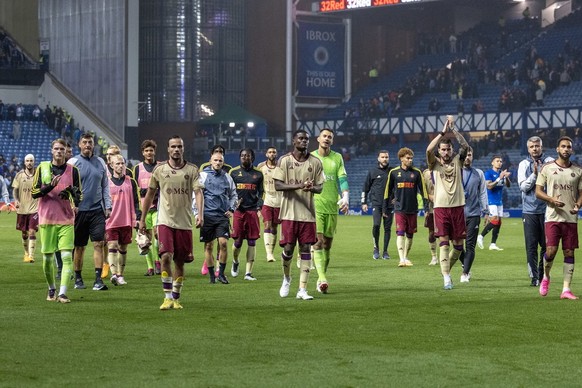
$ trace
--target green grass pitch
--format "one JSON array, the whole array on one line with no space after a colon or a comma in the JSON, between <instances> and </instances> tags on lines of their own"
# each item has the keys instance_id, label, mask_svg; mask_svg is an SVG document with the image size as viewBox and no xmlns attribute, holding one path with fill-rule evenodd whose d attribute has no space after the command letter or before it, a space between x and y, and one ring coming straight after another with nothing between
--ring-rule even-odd
<instances>
[{"instance_id":1,"label":"green grass pitch","mask_svg":"<svg viewBox=\"0 0 582 388\"><path fill-rule=\"evenodd\" d=\"M299 278L298 271L293 263L292 292L286 300L278 296L282 276L280 263L266 263L262 239L258 241L255 283L229 277L231 285L211 284L199 273L202 256L201 244L195 243L195 264L188 264L182 299L183 310L159 311L163 296L159 277L144 277L145 259L138 255L135 245L130 247L126 274L127 286L111 287L109 291L71 290L69 306L47 301L40 248L34 264L23 264L19 232L14 229L15 215L2 213L0 217L0 285L3 295L0 316L0 387L40 387L125 386L129 387L226 386L344 387L401 386L451 387L474 386L579 386L582 379L582 339L580 333L581 301L559 300L562 279L561 252L556 261L549 295L543 299L529 284L525 259L523 231L520 219L505 219L498 242L504 252L492 252L478 249L470 284L459 284L460 266L453 268L454 290L444 292L439 268L427 266L430 259L426 230L421 227L415 237L410 257L415 266L398 269L394 237L390 246L391 261L372 260L371 217L340 216L329 271L329 295L319 295L315 290L316 274L313 270L308 287L314 301L299 301L294 298ZM91 249L85 259L84 277L87 284L92 282ZM573 292L582 296L582 279L574 274Z\"/></svg>"}]
</instances>

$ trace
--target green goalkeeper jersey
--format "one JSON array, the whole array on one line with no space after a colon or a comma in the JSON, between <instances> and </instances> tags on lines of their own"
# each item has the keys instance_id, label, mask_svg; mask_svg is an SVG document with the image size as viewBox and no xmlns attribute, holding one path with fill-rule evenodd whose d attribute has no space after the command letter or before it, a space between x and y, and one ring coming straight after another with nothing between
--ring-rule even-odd
<instances>
[{"instance_id":1,"label":"green goalkeeper jersey","mask_svg":"<svg viewBox=\"0 0 582 388\"><path fill-rule=\"evenodd\" d=\"M311 154L321 160L323 167L323 171L325 176L325 180L321 194L314 194L316 212L324 214L337 214L339 210L337 203L340 198L339 191L339 179L348 177L347 176L342 155L332 150L330 152L328 156L320 156L317 149L311 152Z\"/></svg>"}]
</instances>

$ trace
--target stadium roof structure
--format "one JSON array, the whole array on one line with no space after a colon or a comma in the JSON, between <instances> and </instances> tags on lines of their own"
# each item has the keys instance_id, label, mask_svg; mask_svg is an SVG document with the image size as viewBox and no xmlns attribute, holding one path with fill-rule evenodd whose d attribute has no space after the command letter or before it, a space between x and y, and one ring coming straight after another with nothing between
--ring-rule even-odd
<instances>
[{"instance_id":1,"label":"stadium roof structure","mask_svg":"<svg viewBox=\"0 0 582 388\"><path fill-rule=\"evenodd\" d=\"M252 122L256 125L267 124L267 121L261 117L253 114L238 105L230 104L217 112L213 115L203 119L199 120L198 125L219 125L227 123L247 123Z\"/></svg>"}]
</instances>

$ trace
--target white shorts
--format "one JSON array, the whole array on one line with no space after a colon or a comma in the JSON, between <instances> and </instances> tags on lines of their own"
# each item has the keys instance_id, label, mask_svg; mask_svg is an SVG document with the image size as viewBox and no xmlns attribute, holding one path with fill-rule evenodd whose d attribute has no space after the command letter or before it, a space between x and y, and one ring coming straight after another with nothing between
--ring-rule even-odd
<instances>
[{"instance_id":1,"label":"white shorts","mask_svg":"<svg viewBox=\"0 0 582 388\"><path fill-rule=\"evenodd\" d=\"M503 216L503 205L489 205L489 215L493 217L498 216L496 217L502 218Z\"/></svg>"}]
</instances>

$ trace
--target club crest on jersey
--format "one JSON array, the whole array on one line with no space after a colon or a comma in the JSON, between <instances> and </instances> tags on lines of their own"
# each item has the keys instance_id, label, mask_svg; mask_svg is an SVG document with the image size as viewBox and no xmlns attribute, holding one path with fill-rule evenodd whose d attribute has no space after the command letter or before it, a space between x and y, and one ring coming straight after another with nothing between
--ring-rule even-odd
<instances>
[{"instance_id":1,"label":"club crest on jersey","mask_svg":"<svg viewBox=\"0 0 582 388\"><path fill-rule=\"evenodd\" d=\"M312 167L308 167L308 172L312 172L313 171Z\"/></svg>"},{"instance_id":2,"label":"club crest on jersey","mask_svg":"<svg viewBox=\"0 0 582 388\"><path fill-rule=\"evenodd\" d=\"M188 180L190 178L189 175L185 175L184 178L186 180Z\"/></svg>"},{"instance_id":3,"label":"club crest on jersey","mask_svg":"<svg viewBox=\"0 0 582 388\"><path fill-rule=\"evenodd\" d=\"M573 177L575 177L575 173L571 173L571 177L575 178Z\"/></svg>"},{"instance_id":4,"label":"club crest on jersey","mask_svg":"<svg viewBox=\"0 0 582 388\"><path fill-rule=\"evenodd\" d=\"M176 174L176 171L175 170L171 170L171 174Z\"/></svg>"}]
</instances>

